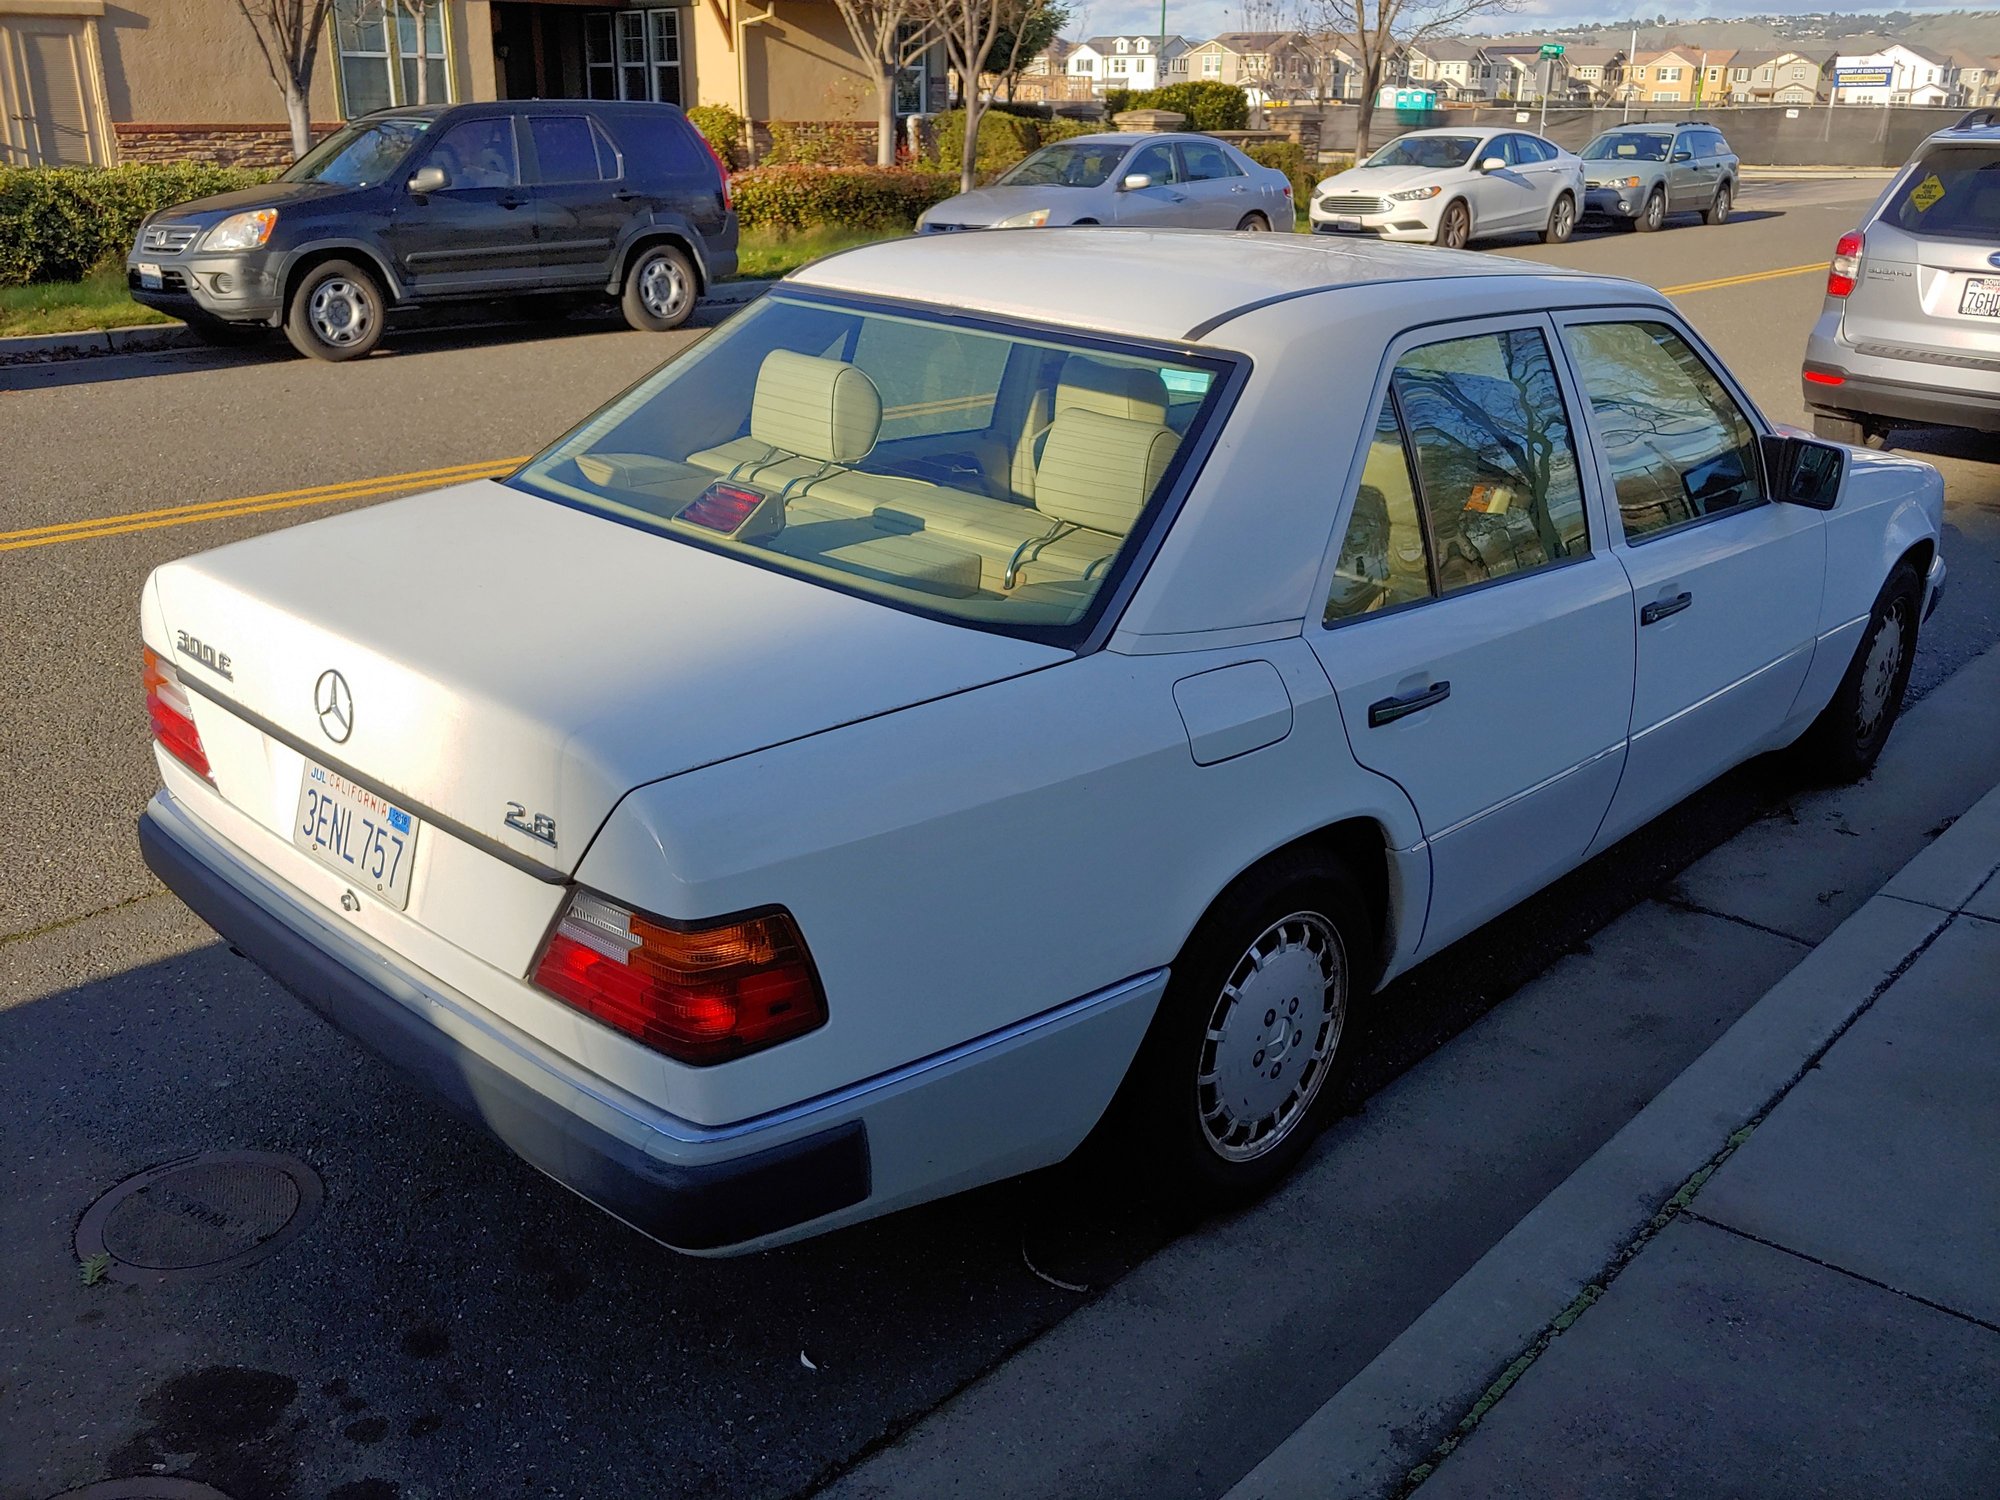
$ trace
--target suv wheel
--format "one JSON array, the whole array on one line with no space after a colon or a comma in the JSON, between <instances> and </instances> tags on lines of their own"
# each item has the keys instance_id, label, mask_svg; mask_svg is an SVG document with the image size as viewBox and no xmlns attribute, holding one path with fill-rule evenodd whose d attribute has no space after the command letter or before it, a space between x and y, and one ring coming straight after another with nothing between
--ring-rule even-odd
<instances>
[{"instance_id":1,"label":"suv wheel","mask_svg":"<svg viewBox=\"0 0 2000 1500\"><path fill-rule=\"evenodd\" d=\"M641 331L665 332L681 326L692 314L696 301L696 276L686 256L672 245L655 245L640 251L627 271L621 305L629 325Z\"/></svg>"},{"instance_id":2,"label":"suv wheel","mask_svg":"<svg viewBox=\"0 0 2000 1500\"><path fill-rule=\"evenodd\" d=\"M337 362L366 356L379 342L385 325L385 299L380 284L370 272L345 260L330 260L311 269L295 288L286 314L285 333L297 351L310 357Z\"/></svg>"},{"instance_id":3,"label":"suv wheel","mask_svg":"<svg viewBox=\"0 0 2000 1500\"><path fill-rule=\"evenodd\" d=\"M1633 227L1640 232L1651 232L1659 230L1664 225L1665 213L1665 198L1663 189L1655 188L1640 213L1633 222Z\"/></svg>"},{"instance_id":4,"label":"suv wheel","mask_svg":"<svg viewBox=\"0 0 2000 1500\"><path fill-rule=\"evenodd\" d=\"M1720 186L1710 207L1703 212L1703 223L1710 225L1718 225L1726 222L1730 216L1732 205L1732 197L1730 185L1725 183Z\"/></svg>"}]
</instances>

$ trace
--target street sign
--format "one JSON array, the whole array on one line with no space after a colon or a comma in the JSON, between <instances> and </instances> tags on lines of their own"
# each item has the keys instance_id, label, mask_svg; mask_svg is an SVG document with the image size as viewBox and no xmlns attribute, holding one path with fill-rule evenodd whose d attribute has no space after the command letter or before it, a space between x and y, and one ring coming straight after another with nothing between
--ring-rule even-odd
<instances>
[{"instance_id":1,"label":"street sign","mask_svg":"<svg viewBox=\"0 0 2000 1500\"><path fill-rule=\"evenodd\" d=\"M1552 43L1542 45L1539 50L1539 57L1543 59L1561 58L1565 52L1565 45Z\"/></svg>"},{"instance_id":2,"label":"street sign","mask_svg":"<svg viewBox=\"0 0 2000 1500\"><path fill-rule=\"evenodd\" d=\"M1835 83L1837 87L1888 87L1892 84L1893 73L1891 68L1848 68L1835 70Z\"/></svg>"}]
</instances>

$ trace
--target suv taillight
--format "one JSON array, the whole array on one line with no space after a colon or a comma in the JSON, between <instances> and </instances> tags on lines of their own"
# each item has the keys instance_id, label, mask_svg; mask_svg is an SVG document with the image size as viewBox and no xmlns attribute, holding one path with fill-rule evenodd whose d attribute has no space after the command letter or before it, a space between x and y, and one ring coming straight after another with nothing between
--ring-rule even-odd
<instances>
[{"instance_id":1,"label":"suv taillight","mask_svg":"<svg viewBox=\"0 0 2000 1500\"><path fill-rule=\"evenodd\" d=\"M213 785L213 775L192 716L189 699L175 669L147 646L143 651L143 677L148 715L154 740L171 755Z\"/></svg>"},{"instance_id":2,"label":"suv taillight","mask_svg":"<svg viewBox=\"0 0 2000 1500\"><path fill-rule=\"evenodd\" d=\"M728 168L712 144L702 132L695 130L695 135L710 157L717 171L722 209L727 213L733 207L730 186L730 176Z\"/></svg>"},{"instance_id":3,"label":"suv taillight","mask_svg":"<svg viewBox=\"0 0 2000 1500\"><path fill-rule=\"evenodd\" d=\"M672 1058L695 1065L715 1064L788 1040L823 1025L828 1016L824 996L797 925L787 912L775 911L698 925L668 924L581 889L572 894L534 969L533 982L566 1003Z\"/></svg>"},{"instance_id":4,"label":"suv taillight","mask_svg":"<svg viewBox=\"0 0 2000 1500\"><path fill-rule=\"evenodd\" d=\"M1851 294L1857 283L1861 270L1864 241L1861 232L1851 232L1840 237L1830 265L1826 290L1828 295L1837 298L1844 298Z\"/></svg>"}]
</instances>

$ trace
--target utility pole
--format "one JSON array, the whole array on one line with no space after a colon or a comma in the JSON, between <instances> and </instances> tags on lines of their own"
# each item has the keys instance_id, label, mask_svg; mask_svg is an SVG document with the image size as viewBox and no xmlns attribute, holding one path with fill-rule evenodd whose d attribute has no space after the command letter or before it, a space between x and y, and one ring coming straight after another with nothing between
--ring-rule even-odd
<instances>
[{"instance_id":1,"label":"utility pole","mask_svg":"<svg viewBox=\"0 0 2000 1500\"><path fill-rule=\"evenodd\" d=\"M1633 70L1636 64L1637 42L1637 30L1635 25L1631 33L1631 41L1624 69L1625 77L1623 121L1629 123L1632 98L1636 85L1633 81Z\"/></svg>"}]
</instances>

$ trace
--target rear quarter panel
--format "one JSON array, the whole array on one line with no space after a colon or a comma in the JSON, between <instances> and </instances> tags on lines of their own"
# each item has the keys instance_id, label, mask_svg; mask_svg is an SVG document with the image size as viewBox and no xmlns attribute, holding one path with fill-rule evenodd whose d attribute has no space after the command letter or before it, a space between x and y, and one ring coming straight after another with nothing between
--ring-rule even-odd
<instances>
[{"instance_id":1,"label":"rear quarter panel","mask_svg":"<svg viewBox=\"0 0 2000 1500\"><path fill-rule=\"evenodd\" d=\"M695 919L778 903L797 917L826 989L831 1020L817 1032L761 1055L707 1069L671 1067L671 1108L703 1123L741 1119L924 1057L1173 961L1203 911L1229 881L1267 852L1337 817L1374 815L1398 848L1419 842L1413 812L1397 787L1353 765L1328 682L1304 642L1295 637L1255 648L1132 657L1109 651L680 776L634 792L616 811L578 870L582 883L662 915ZM1210 766L1197 765L1172 690L1177 680L1247 659L1274 665L1294 706L1290 733L1277 743ZM1421 922L1427 890L1392 893L1392 908Z\"/></svg>"}]
</instances>

